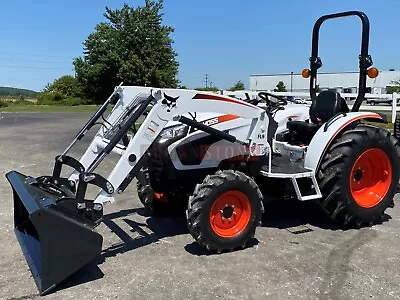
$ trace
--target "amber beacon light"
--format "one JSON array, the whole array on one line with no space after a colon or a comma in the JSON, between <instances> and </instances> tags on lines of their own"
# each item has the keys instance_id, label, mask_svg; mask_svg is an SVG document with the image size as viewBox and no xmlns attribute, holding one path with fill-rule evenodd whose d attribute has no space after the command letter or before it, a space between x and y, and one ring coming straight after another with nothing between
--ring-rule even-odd
<instances>
[{"instance_id":1,"label":"amber beacon light","mask_svg":"<svg viewBox=\"0 0 400 300\"><path fill-rule=\"evenodd\" d=\"M369 69L368 70L368 77L373 79L374 78L378 77L379 74L379 70L377 68L373 67Z\"/></svg>"},{"instance_id":2,"label":"amber beacon light","mask_svg":"<svg viewBox=\"0 0 400 300\"><path fill-rule=\"evenodd\" d=\"M309 78L310 74L310 70L308 69L304 69L302 72L302 77L305 78Z\"/></svg>"}]
</instances>

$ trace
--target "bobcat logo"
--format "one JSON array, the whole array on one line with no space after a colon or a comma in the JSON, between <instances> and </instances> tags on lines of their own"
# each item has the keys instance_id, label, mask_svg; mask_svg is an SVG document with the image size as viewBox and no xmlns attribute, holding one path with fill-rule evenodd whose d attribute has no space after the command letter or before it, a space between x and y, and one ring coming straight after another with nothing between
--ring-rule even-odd
<instances>
[{"instance_id":1,"label":"bobcat logo","mask_svg":"<svg viewBox=\"0 0 400 300\"><path fill-rule=\"evenodd\" d=\"M175 98L167 95L164 92L164 97L166 98L162 101L162 105L163 104L167 106L167 112L170 112L172 108L176 107L176 102L179 98L179 96Z\"/></svg>"}]
</instances>

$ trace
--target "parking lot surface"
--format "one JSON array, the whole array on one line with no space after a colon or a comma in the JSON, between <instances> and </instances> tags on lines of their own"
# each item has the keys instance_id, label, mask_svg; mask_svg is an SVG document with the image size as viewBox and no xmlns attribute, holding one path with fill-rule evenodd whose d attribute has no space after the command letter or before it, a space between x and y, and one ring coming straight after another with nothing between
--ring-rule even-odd
<instances>
[{"instance_id":1,"label":"parking lot surface","mask_svg":"<svg viewBox=\"0 0 400 300\"><path fill-rule=\"evenodd\" d=\"M370 299L400 299L400 251L399 243L400 221L400 205L396 198L396 207L388 210L383 224L359 230L341 230L323 215L316 203L287 202L267 205L262 226L258 228L255 239L248 248L230 253L209 255L196 244L188 232L184 218L158 218L150 216L137 199L135 180L123 194L116 197L117 201L105 208L106 220L97 229L105 238L101 257L79 271L43 299ZM13 231L13 203L12 192L5 176L8 171L16 170L27 175L36 176L51 174L55 156L60 154L73 138L78 129L87 121L90 115L83 113L0 113L0 240L0 299L33 299L40 298L34 282ZM90 140L90 135L70 153L77 158L85 150ZM116 158L109 158L101 166L101 174L106 175L111 171Z\"/></svg>"}]
</instances>

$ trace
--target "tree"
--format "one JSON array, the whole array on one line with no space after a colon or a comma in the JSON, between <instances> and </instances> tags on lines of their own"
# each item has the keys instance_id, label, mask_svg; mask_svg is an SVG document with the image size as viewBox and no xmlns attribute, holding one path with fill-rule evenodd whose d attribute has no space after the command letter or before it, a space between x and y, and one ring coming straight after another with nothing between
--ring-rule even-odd
<instances>
[{"instance_id":1,"label":"tree","mask_svg":"<svg viewBox=\"0 0 400 300\"><path fill-rule=\"evenodd\" d=\"M94 32L89 35L83 44L85 49L84 56L75 59L74 64L79 84L83 86L83 90L87 98L92 99L97 103L103 102L111 93L116 85L123 81L125 85L134 85L176 88L179 82L176 78L179 64L176 60L177 53L172 48L173 41L169 35L175 31L172 27L161 25L163 14L159 11L163 10L163 0L155 1L145 0L145 6L134 8L126 4L120 9L112 10L107 7L104 16L108 22L102 22L97 25Z\"/></svg>"},{"instance_id":2,"label":"tree","mask_svg":"<svg viewBox=\"0 0 400 300\"><path fill-rule=\"evenodd\" d=\"M316 91L317 93L321 92L321 90L319 84L317 84L316 87Z\"/></svg>"},{"instance_id":3,"label":"tree","mask_svg":"<svg viewBox=\"0 0 400 300\"><path fill-rule=\"evenodd\" d=\"M386 91L388 94L399 93L400 93L400 80L394 80L390 82L391 86L386 87Z\"/></svg>"},{"instance_id":4,"label":"tree","mask_svg":"<svg viewBox=\"0 0 400 300\"><path fill-rule=\"evenodd\" d=\"M69 75L65 75L55 80L52 84L47 84L45 88L37 95L37 104L42 105L76 105L87 104L86 99L82 99L83 96L82 89L75 77Z\"/></svg>"},{"instance_id":5,"label":"tree","mask_svg":"<svg viewBox=\"0 0 400 300\"><path fill-rule=\"evenodd\" d=\"M27 98L32 98L36 97L38 93L35 91L24 89L15 88L9 87L0 87L0 98L4 98L2 97L9 98L17 98L22 95L23 96Z\"/></svg>"},{"instance_id":6,"label":"tree","mask_svg":"<svg viewBox=\"0 0 400 300\"><path fill-rule=\"evenodd\" d=\"M82 96L82 92L77 80L75 77L69 75L65 75L55 80L52 84L48 84L43 90L42 92L45 93L57 94L64 98L73 97L78 97Z\"/></svg>"},{"instance_id":7,"label":"tree","mask_svg":"<svg viewBox=\"0 0 400 300\"><path fill-rule=\"evenodd\" d=\"M283 81L279 81L277 85L276 84L276 89L273 91L278 92L285 92L287 91L285 85Z\"/></svg>"},{"instance_id":8,"label":"tree","mask_svg":"<svg viewBox=\"0 0 400 300\"><path fill-rule=\"evenodd\" d=\"M195 90L202 91L208 91L217 92L220 90L216 87L206 87L208 88L202 87L198 87L200 88L195 88Z\"/></svg>"},{"instance_id":9,"label":"tree","mask_svg":"<svg viewBox=\"0 0 400 300\"><path fill-rule=\"evenodd\" d=\"M230 91L245 90L245 86L243 82L240 80L236 82L236 84L232 86L229 90Z\"/></svg>"}]
</instances>

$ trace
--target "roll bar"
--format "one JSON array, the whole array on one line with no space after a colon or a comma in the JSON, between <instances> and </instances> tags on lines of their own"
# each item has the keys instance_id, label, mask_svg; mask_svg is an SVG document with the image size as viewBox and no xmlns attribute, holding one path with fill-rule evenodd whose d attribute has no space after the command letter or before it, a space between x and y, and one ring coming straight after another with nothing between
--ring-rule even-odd
<instances>
[{"instance_id":1,"label":"roll bar","mask_svg":"<svg viewBox=\"0 0 400 300\"><path fill-rule=\"evenodd\" d=\"M319 41L319 33L321 25L327 20L351 16L358 16L362 22L362 31L361 52L359 56L359 85L357 98L353 106L352 111L358 111L364 98L366 91L366 83L368 72L368 68L373 65L372 59L368 52L369 45L370 23L366 14L360 11L349 11L340 13L326 15L319 18L314 25L312 39L312 51L310 59L310 95L313 102L316 97L316 87L317 71L322 65L321 59L318 55Z\"/></svg>"}]
</instances>

